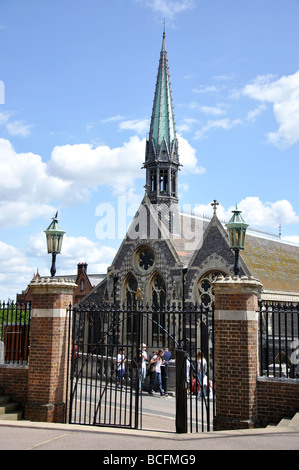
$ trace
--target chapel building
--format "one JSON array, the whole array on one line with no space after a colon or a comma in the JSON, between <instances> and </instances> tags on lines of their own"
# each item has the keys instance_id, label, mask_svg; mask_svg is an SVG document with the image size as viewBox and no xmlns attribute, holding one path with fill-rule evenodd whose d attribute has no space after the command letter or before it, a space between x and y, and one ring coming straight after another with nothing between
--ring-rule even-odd
<instances>
[{"instance_id":1,"label":"chapel building","mask_svg":"<svg viewBox=\"0 0 299 470\"><path fill-rule=\"evenodd\" d=\"M217 202L213 202L214 214L211 219L182 213L179 208L178 191L178 181L180 166L178 141L177 137L165 37L164 32L157 78L149 134L146 143L144 167L145 171L145 195L126 235L104 279L82 300L81 304L117 303L129 308L136 304L138 299L156 309L162 309L168 304L185 305L192 303L202 304L208 308L212 306L214 299L212 281L216 275L234 276L234 255L229 246L227 231L224 224L217 219ZM284 302L299 302L299 246L285 241L278 237L249 229L246 234L245 250L240 253L240 276L252 276L260 281L263 286L259 294L260 299Z\"/></svg>"}]
</instances>

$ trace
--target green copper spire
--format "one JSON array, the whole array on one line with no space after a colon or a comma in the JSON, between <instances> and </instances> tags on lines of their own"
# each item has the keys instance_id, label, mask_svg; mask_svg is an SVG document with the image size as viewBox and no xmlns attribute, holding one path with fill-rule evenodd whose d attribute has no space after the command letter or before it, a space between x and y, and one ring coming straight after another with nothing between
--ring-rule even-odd
<instances>
[{"instance_id":1,"label":"green copper spire","mask_svg":"<svg viewBox=\"0 0 299 470\"><path fill-rule=\"evenodd\" d=\"M164 31L155 91L149 136L146 145L146 151L144 167L147 169L147 179L146 190L149 197L153 202L164 202L169 203L177 200L177 174L179 165L178 142L176 132L171 87L166 46L165 33Z\"/></svg>"},{"instance_id":2,"label":"green copper spire","mask_svg":"<svg viewBox=\"0 0 299 470\"><path fill-rule=\"evenodd\" d=\"M165 37L165 32L164 32L157 79L150 130L148 151L146 156L146 160L159 159L178 162L178 151L175 124L171 88Z\"/></svg>"}]
</instances>

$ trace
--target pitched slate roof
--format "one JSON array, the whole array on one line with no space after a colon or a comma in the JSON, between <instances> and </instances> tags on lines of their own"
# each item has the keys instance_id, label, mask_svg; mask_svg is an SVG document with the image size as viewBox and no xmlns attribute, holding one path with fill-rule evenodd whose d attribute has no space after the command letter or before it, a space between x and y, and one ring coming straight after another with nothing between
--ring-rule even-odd
<instances>
[{"instance_id":1,"label":"pitched slate roof","mask_svg":"<svg viewBox=\"0 0 299 470\"><path fill-rule=\"evenodd\" d=\"M299 245L285 241L277 237L249 230L246 236L245 250L241 252L240 256L246 266L250 275L254 276L263 284L264 290L278 291L299 294ZM183 264L188 267L194 252L200 249L204 234L210 222L207 218L196 217L192 215L180 214L181 228L181 233L170 237L174 247ZM196 233L198 245L194 248L190 242L190 229ZM223 223L224 230L226 230Z\"/></svg>"},{"instance_id":2,"label":"pitched slate roof","mask_svg":"<svg viewBox=\"0 0 299 470\"><path fill-rule=\"evenodd\" d=\"M208 219L197 217L191 215L180 213L179 216L179 223L174 234L170 234L170 238L175 249L178 255L184 266L188 267L190 261L193 255L195 250L198 250L203 240L203 236L206 229L210 222Z\"/></svg>"},{"instance_id":3,"label":"pitched slate roof","mask_svg":"<svg viewBox=\"0 0 299 470\"><path fill-rule=\"evenodd\" d=\"M280 239L274 240L267 237L255 236L249 233L246 237L246 242L245 249L241 255L252 275L260 280L265 289L280 291L299 293L299 246L294 244L288 243Z\"/></svg>"}]
</instances>

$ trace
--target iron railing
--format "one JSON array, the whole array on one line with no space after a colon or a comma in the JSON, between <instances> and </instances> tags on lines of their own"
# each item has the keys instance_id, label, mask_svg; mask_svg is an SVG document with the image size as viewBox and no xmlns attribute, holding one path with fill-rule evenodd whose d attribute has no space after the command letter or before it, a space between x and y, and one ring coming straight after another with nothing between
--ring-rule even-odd
<instances>
[{"instance_id":1,"label":"iron railing","mask_svg":"<svg viewBox=\"0 0 299 470\"><path fill-rule=\"evenodd\" d=\"M0 363L11 364L28 364L29 358L30 337L31 303L19 304L13 302L1 303L0 301Z\"/></svg>"},{"instance_id":2,"label":"iron railing","mask_svg":"<svg viewBox=\"0 0 299 470\"><path fill-rule=\"evenodd\" d=\"M260 376L284 378L296 378L296 372L299 356L299 303L284 303L272 301L263 301L259 303L260 325Z\"/></svg>"},{"instance_id":3,"label":"iron railing","mask_svg":"<svg viewBox=\"0 0 299 470\"><path fill-rule=\"evenodd\" d=\"M176 350L185 351L188 365L186 376L186 394L189 432L211 431L215 407L213 390L214 382L214 315L212 310L204 309L200 306L189 306L184 309L174 306L168 306L160 311L142 306L129 309L116 306L83 305L73 309L72 320L72 370L70 398L70 422L77 424L104 425L119 427L143 428L144 422L142 416L143 402L149 390L149 377L143 379L140 358L142 345L146 344L149 359L154 350L166 348L172 353L168 371L168 393L175 396ZM120 348L124 350L125 364L125 375L119 384L117 358ZM199 349L204 355L206 361L198 362ZM197 377L206 377L200 385Z\"/></svg>"}]
</instances>

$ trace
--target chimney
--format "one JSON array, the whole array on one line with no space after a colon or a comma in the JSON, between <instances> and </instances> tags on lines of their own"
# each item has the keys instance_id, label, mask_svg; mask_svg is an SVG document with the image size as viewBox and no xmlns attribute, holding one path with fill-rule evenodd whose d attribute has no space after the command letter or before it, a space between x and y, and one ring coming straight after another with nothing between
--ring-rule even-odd
<instances>
[{"instance_id":1,"label":"chimney","mask_svg":"<svg viewBox=\"0 0 299 470\"><path fill-rule=\"evenodd\" d=\"M76 266L78 267L77 275L78 275L83 271L87 272L87 268L88 264L86 263L80 263Z\"/></svg>"}]
</instances>

